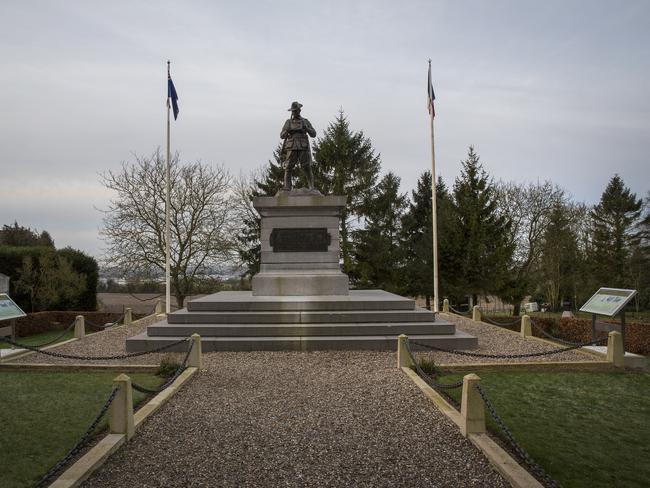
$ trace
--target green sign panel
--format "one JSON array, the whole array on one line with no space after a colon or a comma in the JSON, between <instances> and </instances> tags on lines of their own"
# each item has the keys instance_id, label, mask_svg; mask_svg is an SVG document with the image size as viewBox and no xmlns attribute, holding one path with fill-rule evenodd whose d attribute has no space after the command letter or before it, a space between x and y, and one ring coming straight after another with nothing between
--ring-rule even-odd
<instances>
[{"instance_id":1,"label":"green sign panel","mask_svg":"<svg viewBox=\"0 0 650 488\"><path fill-rule=\"evenodd\" d=\"M636 294L636 290L607 288L600 288L580 309L580 311L596 314L610 316L616 316L623 308Z\"/></svg>"},{"instance_id":2,"label":"green sign panel","mask_svg":"<svg viewBox=\"0 0 650 488\"><path fill-rule=\"evenodd\" d=\"M26 315L7 294L1 293L0 296L0 321L4 320L13 319L21 317L25 317Z\"/></svg>"}]
</instances>

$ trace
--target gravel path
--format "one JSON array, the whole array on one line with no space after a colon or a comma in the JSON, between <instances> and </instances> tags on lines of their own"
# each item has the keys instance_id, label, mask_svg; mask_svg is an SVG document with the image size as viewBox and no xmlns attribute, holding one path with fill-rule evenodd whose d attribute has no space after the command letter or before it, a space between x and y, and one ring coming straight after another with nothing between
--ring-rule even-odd
<instances>
[{"instance_id":1,"label":"gravel path","mask_svg":"<svg viewBox=\"0 0 650 488\"><path fill-rule=\"evenodd\" d=\"M135 322L129 326L123 326L89 335L80 340L54 348L51 352L82 356L106 356L122 354L126 353L126 338L136 335L145 330L147 326L164 319L153 316L149 316ZM91 364L159 364L164 355L175 354L180 358L183 353L167 353L163 352L116 360L91 361L59 358L37 353L18 358L10 361L16 363L68 364L84 363Z\"/></svg>"},{"instance_id":2,"label":"gravel path","mask_svg":"<svg viewBox=\"0 0 650 488\"><path fill-rule=\"evenodd\" d=\"M499 327L481 322L476 322L470 319L454 314L439 313L441 318L454 322L457 329L479 337L479 348L469 351L474 353L495 354L526 354L553 350L568 347L564 344L553 345L532 339L525 339L516 333ZM555 354L525 358L507 359L479 358L441 352L437 351L430 353L422 352L422 354L433 354L438 364L485 363L540 361L598 361L597 356L573 350ZM420 352L423 348L415 347L414 351Z\"/></svg>"},{"instance_id":3,"label":"gravel path","mask_svg":"<svg viewBox=\"0 0 650 488\"><path fill-rule=\"evenodd\" d=\"M205 355L207 370L200 373L155 415L146 422L128 445L120 449L84 486L89 487L210 487L300 487L304 486L357 487L505 487L509 486L491 467L485 457L461 436L456 426L440 413L396 366L396 354L373 352L253 352L249 353L212 353Z\"/></svg>"}]
</instances>

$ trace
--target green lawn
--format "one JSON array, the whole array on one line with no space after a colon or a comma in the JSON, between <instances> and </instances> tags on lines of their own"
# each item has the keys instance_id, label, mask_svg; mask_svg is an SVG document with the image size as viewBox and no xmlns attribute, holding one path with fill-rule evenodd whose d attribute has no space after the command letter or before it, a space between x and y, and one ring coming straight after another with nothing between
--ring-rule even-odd
<instances>
[{"instance_id":1,"label":"green lawn","mask_svg":"<svg viewBox=\"0 0 650 488\"><path fill-rule=\"evenodd\" d=\"M627 487L646 487L650 479L650 381L649 373L588 373L486 372L479 374L484 391L517 440L542 467L564 487ZM462 378L460 374L443 376L442 381L450 382ZM498 429L486 410L489 429L495 433ZM460 389L452 391L454 396L460 402Z\"/></svg>"},{"instance_id":2,"label":"green lawn","mask_svg":"<svg viewBox=\"0 0 650 488\"><path fill-rule=\"evenodd\" d=\"M63 332L62 330L58 330L54 331L50 331L36 334L29 336L16 338L16 342L32 346L40 346L40 345L51 341ZM74 330L72 329L55 342L61 342L70 339L74 337ZM5 342L0 341L0 349L10 348L12 346Z\"/></svg>"},{"instance_id":3,"label":"green lawn","mask_svg":"<svg viewBox=\"0 0 650 488\"><path fill-rule=\"evenodd\" d=\"M2 371L0 375L0 477L0 485L6 488L31 487L72 448L91 423L112 390L112 380L120 373L114 372L9 372ZM161 383L162 379L151 374L136 373L129 375L134 381L145 386L154 387ZM141 402L146 396L134 391L134 404ZM97 432L107 427L106 417Z\"/></svg>"}]
</instances>

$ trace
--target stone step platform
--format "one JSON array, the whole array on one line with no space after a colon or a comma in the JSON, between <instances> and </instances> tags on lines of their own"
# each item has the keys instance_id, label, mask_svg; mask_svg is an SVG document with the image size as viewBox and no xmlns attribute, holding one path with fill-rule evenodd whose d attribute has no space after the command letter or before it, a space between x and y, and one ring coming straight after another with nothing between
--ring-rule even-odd
<instances>
[{"instance_id":1,"label":"stone step platform","mask_svg":"<svg viewBox=\"0 0 650 488\"><path fill-rule=\"evenodd\" d=\"M366 310L413 310L416 306L414 300L380 290L351 290L347 296L335 295L293 296L253 296L251 291L224 291L192 300L187 303L187 311L191 312L210 311L218 312L263 311L322 311L335 310L339 311Z\"/></svg>"},{"instance_id":2,"label":"stone step platform","mask_svg":"<svg viewBox=\"0 0 650 488\"><path fill-rule=\"evenodd\" d=\"M147 331L126 341L127 351L138 351L154 349L195 333L201 334L204 351L297 350L362 350L395 350L397 336L403 333L440 347L467 349L479 346L476 338L456 329L453 323L436 317L431 311L416 307L414 300L380 290L352 290L349 295L300 296L253 296L251 292L222 292L189 301L186 308L169 314L166 321L150 325ZM185 346L179 345L179 351Z\"/></svg>"},{"instance_id":3,"label":"stone step platform","mask_svg":"<svg viewBox=\"0 0 650 488\"><path fill-rule=\"evenodd\" d=\"M375 336L279 336L271 337L267 336L251 337L202 337L201 342L203 352L216 351L306 351L329 350L373 350L396 351L397 347L397 335L377 335ZM409 337L416 341L447 349L472 349L478 346L477 338L461 331L457 331L453 334L439 335L414 335ZM184 336L150 337L145 332L128 339L126 343L127 352L151 350L181 340ZM186 344L178 344L167 351L182 352L187 350Z\"/></svg>"},{"instance_id":4,"label":"stone step platform","mask_svg":"<svg viewBox=\"0 0 650 488\"><path fill-rule=\"evenodd\" d=\"M213 324L244 324L248 323L257 324L267 323L272 324L300 324L323 323L368 323L389 322L393 323L412 322L432 322L436 320L433 313L425 309L417 308L413 310L363 310L341 311L289 311L231 312L192 312L182 309L171 314L167 318L168 324L181 324L185 323L192 324L206 323Z\"/></svg>"},{"instance_id":5,"label":"stone step platform","mask_svg":"<svg viewBox=\"0 0 650 488\"><path fill-rule=\"evenodd\" d=\"M445 321L435 322L405 322L397 324L389 323L337 323L279 324L275 323L265 324L203 324L199 323L181 324L162 322L149 326L147 332L150 337L185 336L197 333L203 338L212 337L246 337L263 336L267 337L288 336L369 336L409 334L423 335L440 334L445 335L454 334L455 328L453 323Z\"/></svg>"}]
</instances>

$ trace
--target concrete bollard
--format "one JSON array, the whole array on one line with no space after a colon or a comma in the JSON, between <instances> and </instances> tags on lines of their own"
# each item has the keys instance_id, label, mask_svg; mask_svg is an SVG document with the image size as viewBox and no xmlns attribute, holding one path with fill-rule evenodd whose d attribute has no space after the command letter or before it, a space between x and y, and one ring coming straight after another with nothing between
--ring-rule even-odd
<instances>
[{"instance_id":1,"label":"concrete bollard","mask_svg":"<svg viewBox=\"0 0 650 488\"><path fill-rule=\"evenodd\" d=\"M472 320L479 322L481 321L481 313L480 309L478 305L475 305L472 310L473 310L472 316Z\"/></svg>"},{"instance_id":2,"label":"concrete bollard","mask_svg":"<svg viewBox=\"0 0 650 488\"><path fill-rule=\"evenodd\" d=\"M443 301L443 305L442 310L443 313L449 313L449 300L445 298Z\"/></svg>"},{"instance_id":3,"label":"concrete bollard","mask_svg":"<svg viewBox=\"0 0 650 488\"><path fill-rule=\"evenodd\" d=\"M624 354L625 354L624 349L621 333L616 331L612 331L608 333L607 354L607 361L613 363L617 367L625 367Z\"/></svg>"},{"instance_id":4,"label":"concrete bollard","mask_svg":"<svg viewBox=\"0 0 650 488\"><path fill-rule=\"evenodd\" d=\"M79 315L75 317L74 333L74 337L77 339L81 339L85 337L85 321L84 316L80 315Z\"/></svg>"},{"instance_id":5,"label":"concrete bollard","mask_svg":"<svg viewBox=\"0 0 650 488\"><path fill-rule=\"evenodd\" d=\"M415 365L414 364L410 356L406 347L406 341L408 340L408 336L404 334L398 335L397 350L397 367L400 368L405 367L409 368Z\"/></svg>"},{"instance_id":6,"label":"concrete bollard","mask_svg":"<svg viewBox=\"0 0 650 488\"><path fill-rule=\"evenodd\" d=\"M162 314L164 309L162 300L158 299L156 302L154 312L154 314Z\"/></svg>"},{"instance_id":7,"label":"concrete bollard","mask_svg":"<svg viewBox=\"0 0 650 488\"><path fill-rule=\"evenodd\" d=\"M124 325L131 325L133 320L132 319L132 310L131 308L127 308L125 309L124 318Z\"/></svg>"},{"instance_id":8,"label":"concrete bollard","mask_svg":"<svg viewBox=\"0 0 650 488\"><path fill-rule=\"evenodd\" d=\"M109 424L110 432L116 434L125 434L127 440L131 439L134 434L133 399L131 380L130 377L124 374L121 374L113 380L113 386L120 388L109 408Z\"/></svg>"},{"instance_id":9,"label":"concrete bollard","mask_svg":"<svg viewBox=\"0 0 650 488\"><path fill-rule=\"evenodd\" d=\"M520 332L521 336L525 338L531 336L532 336L531 322L531 318L527 315L523 315L521 319L521 328Z\"/></svg>"},{"instance_id":10,"label":"concrete bollard","mask_svg":"<svg viewBox=\"0 0 650 488\"><path fill-rule=\"evenodd\" d=\"M202 356L201 338L199 334L195 333L190 336L190 338L193 342L192 350L188 359L188 367L194 367L198 369L203 369Z\"/></svg>"},{"instance_id":11,"label":"concrete bollard","mask_svg":"<svg viewBox=\"0 0 650 488\"><path fill-rule=\"evenodd\" d=\"M476 387L480 382L480 377L473 373L464 376L463 381L463 385L461 405L461 432L466 438L469 434L476 433L485 433L486 429L485 422L485 408L484 403Z\"/></svg>"}]
</instances>

